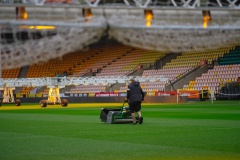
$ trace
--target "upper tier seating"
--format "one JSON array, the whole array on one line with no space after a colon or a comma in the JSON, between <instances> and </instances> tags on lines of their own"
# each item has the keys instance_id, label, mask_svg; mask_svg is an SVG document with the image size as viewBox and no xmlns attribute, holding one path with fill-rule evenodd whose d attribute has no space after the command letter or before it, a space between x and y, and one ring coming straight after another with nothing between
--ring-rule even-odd
<instances>
[{"instance_id":1,"label":"upper tier seating","mask_svg":"<svg viewBox=\"0 0 240 160\"><path fill-rule=\"evenodd\" d=\"M166 64L163 68L174 68L183 67L191 67L199 65L201 60L205 60L210 64L215 60L216 60L220 57L227 53L232 49L234 48L230 47L228 48L223 48L215 50L204 51L200 52L201 51L191 52L184 53L180 56L179 56L175 59L174 59L170 62Z\"/></svg>"},{"instance_id":2,"label":"upper tier seating","mask_svg":"<svg viewBox=\"0 0 240 160\"><path fill-rule=\"evenodd\" d=\"M72 53L65 55L60 59L53 59L45 63L36 64L29 67L29 69L26 77L28 78L41 77L53 77L59 75L57 74L61 74L65 73L69 75L71 72L72 68L80 63L86 59L93 54L95 50L91 50L91 51L82 52L84 51Z\"/></svg>"},{"instance_id":3,"label":"upper tier seating","mask_svg":"<svg viewBox=\"0 0 240 160\"><path fill-rule=\"evenodd\" d=\"M110 64L114 61L115 61L119 58L124 54L125 54L131 50L131 47L121 45L117 44L118 45L112 45L107 47L103 47L100 52L98 52L93 56L92 56L83 63L82 63L72 70L74 71L73 76L80 76L89 72L98 72L98 70L100 70Z\"/></svg>"},{"instance_id":4,"label":"upper tier seating","mask_svg":"<svg viewBox=\"0 0 240 160\"><path fill-rule=\"evenodd\" d=\"M2 71L2 78L18 78L20 72L20 68L15 69L3 70Z\"/></svg>"},{"instance_id":5,"label":"upper tier seating","mask_svg":"<svg viewBox=\"0 0 240 160\"><path fill-rule=\"evenodd\" d=\"M219 59L219 64L222 65L236 64L240 64L240 46L239 46L234 49L236 50L232 50L227 54L226 54L222 57Z\"/></svg>"},{"instance_id":6,"label":"upper tier seating","mask_svg":"<svg viewBox=\"0 0 240 160\"><path fill-rule=\"evenodd\" d=\"M149 51L141 49L136 49L132 50L124 56L123 56L115 62L114 62L110 65L109 65L104 68L103 67L101 72L96 74L96 76L124 76L139 68L138 67L141 65L154 63L158 58L161 58L167 54L166 52Z\"/></svg>"}]
</instances>

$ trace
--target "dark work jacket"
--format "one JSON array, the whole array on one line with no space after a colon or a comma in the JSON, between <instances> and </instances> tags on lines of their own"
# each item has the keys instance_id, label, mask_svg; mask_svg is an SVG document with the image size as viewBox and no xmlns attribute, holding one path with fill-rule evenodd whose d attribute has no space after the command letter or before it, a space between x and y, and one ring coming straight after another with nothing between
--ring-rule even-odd
<instances>
[{"instance_id":1,"label":"dark work jacket","mask_svg":"<svg viewBox=\"0 0 240 160\"><path fill-rule=\"evenodd\" d=\"M137 102L142 102L142 101L144 98L144 94L141 87L140 86L139 82L132 82L132 83L128 85L127 94L127 98L129 103L135 102L139 101Z\"/></svg>"}]
</instances>

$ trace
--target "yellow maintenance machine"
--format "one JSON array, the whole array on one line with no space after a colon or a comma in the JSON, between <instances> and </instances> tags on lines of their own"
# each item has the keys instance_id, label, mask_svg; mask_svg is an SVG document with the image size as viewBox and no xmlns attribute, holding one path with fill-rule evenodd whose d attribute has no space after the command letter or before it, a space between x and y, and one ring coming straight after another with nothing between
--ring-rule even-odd
<instances>
[{"instance_id":1,"label":"yellow maintenance machine","mask_svg":"<svg viewBox=\"0 0 240 160\"><path fill-rule=\"evenodd\" d=\"M51 105L61 104L63 108L64 107L67 107L68 103L69 102L65 99L62 99L61 101L60 94L59 89L61 89L57 86L59 85L56 85L52 87L50 85L49 88L48 99L46 100L41 100L40 105L41 103L41 107L47 107L48 104Z\"/></svg>"},{"instance_id":2,"label":"yellow maintenance machine","mask_svg":"<svg viewBox=\"0 0 240 160\"><path fill-rule=\"evenodd\" d=\"M0 88L0 90L3 90L3 97L2 102L0 99L0 106L5 103L6 104L14 104L14 102L16 106L20 106L21 105L21 101L18 99L17 98L15 102L15 100L13 92L15 89L15 87L7 86L9 85L5 83L3 86L3 87Z\"/></svg>"}]
</instances>

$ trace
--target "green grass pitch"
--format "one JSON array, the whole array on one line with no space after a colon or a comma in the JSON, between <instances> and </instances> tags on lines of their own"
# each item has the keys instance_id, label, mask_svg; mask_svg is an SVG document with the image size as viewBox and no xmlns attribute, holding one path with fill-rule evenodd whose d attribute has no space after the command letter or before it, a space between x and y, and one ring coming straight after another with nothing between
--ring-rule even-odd
<instances>
[{"instance_id":1,"label":"green grass pitch","mask_svg":"<svg viewBox=\"0 0 240 160\"><path fill-rule=\"evenodd\" d=\"M143 125L118 124L105 124L101 122L99 118L101 107L121 107L121 103L109 104L70 104L65 108L58 106L47 106L47 108L41 108L39 104L23 104L19 107L4 104L0 109L0 159L3 160L179 160L197 160L211 160L218 159L235 160L240 159L240 105L239 101L216 101L212 104L210 100L205 102L193 102L185 104L143 104L142 111L144 121Z\"/></svg>"}]
</instances>

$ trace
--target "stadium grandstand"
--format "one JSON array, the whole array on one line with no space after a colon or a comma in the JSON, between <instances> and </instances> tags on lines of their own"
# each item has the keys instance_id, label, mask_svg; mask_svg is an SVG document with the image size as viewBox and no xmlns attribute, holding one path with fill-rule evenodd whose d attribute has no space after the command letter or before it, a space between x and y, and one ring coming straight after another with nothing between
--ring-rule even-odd
<instances>
[{"instance_id":1,"label":"stadium grandstand","mask_svg":"<svg viewBox=\"0 0 240 160\"><path fill-rule=\"evenodd\" d=\"M50 94L49 90L55 86L60 86L60 96L65 98L72 102L105 101L121 101L126 95L126 90L130 80L133 76L138 80L147 96L146 101L151 102L160 102L167 97L185 96L187 100L203 100L212 97L220 99L240 99L240 5L240 1L231 0L113 0L0 0L0 45L1 61L0 83L3 92L5 87L14 87L14 95L24 102L37 102ZM104 100L98 98L101 97L110 97ZM2 91L1 96L4 96Z\"/></svg>"}]
</instances>

